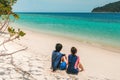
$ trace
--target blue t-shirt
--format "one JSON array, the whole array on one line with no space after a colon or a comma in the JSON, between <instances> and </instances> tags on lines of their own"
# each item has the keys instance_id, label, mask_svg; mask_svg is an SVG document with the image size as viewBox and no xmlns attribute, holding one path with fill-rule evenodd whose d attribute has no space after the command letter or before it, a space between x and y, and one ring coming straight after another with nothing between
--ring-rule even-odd
<instances>
[{"instance_id":1,"label":"blue t-shirt","mask_svg":"<svg viewBox=\"0 0 120 80\"><path fill-rule=\"evenodd\" d=\"M59 68L60 63L62 55L62 53L54 51L52 53L52 66L53 70L57 70L55 69Z\"/></svg>"}]
</instances>

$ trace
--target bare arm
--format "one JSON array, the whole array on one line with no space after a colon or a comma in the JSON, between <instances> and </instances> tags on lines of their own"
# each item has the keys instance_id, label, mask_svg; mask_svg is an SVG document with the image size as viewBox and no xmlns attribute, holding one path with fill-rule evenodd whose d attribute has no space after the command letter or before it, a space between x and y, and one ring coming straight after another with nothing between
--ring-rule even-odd
<instances>
[{"instance_id":1,"label":"bare arm","mask_svg":"<svg viewBox=\"0 0 120 80\"><path fill-rule=\"evenodd\" d=\"M78 69L79 67L80 72L84 71L83 65L79 62Z\"/></svg>"}]
</instances>

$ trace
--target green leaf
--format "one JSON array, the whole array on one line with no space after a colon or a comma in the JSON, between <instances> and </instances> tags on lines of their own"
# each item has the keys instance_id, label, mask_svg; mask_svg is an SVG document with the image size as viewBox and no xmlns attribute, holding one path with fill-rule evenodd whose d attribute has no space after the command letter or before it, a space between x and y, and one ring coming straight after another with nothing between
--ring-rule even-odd
<instances>
[{"instance_id":1,"label":"green leaf","mask_svg":"<svg viewBox=\"0 0 120 80\"><path fill-rule=\"evenodd\" d=\"M20 31L19 34L19 36L23 37L26 33L25 33L22 31Z\"/></svg>"},{"instance_id":2,"label":"green leaf","mask_svg":"<svg viewBox=\"0 0 120 80\"><path fill-rule=\"evenodd\" d=\"M8 27L8 31L11 37L15 35L16 34L15 29L11 28L13 27Z\"/></svg>"},{"instance_id":3,"label":"green leaf","mask_svg":"<svg viewBox=\"0 0 120 80\"><path fill-rule=\"evenodd\" d=\"M14 13L12 14L15 19L19 19L19 16L16 14Z\"/></svg>"}]
</instances>

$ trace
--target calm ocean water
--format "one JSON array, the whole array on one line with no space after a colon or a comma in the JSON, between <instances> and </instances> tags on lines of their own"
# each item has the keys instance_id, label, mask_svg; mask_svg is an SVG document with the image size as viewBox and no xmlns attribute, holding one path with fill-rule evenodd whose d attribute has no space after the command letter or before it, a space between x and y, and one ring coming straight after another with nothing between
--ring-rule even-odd
<instances>
[{"instance_id":1,"label":"calm ocean water","mask_svg":"<svg viewBox=\"0 0 120 80\"><path fill-rule=\"evenodd\" d=\"M97 43L106 45L110 46L119 47L120 49L120 13L19 13L20 17L19 21L18 19L17 22L18 24L23 25L27 27L35 29L40 30L46 31L50 33L57 33L55 34L71 37L81 41L84 41L92 43Z\"/></svg>"}]
</instances>

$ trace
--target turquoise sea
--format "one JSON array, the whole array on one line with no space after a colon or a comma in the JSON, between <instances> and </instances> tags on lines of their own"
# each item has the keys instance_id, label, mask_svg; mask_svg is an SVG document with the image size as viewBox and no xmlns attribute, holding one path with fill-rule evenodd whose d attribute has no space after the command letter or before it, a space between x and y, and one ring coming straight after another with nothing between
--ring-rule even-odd
<instances>
[{"instance_id":1,"label":"turquoise sea","mask_svg":"<svg viewBox=\"0 0 120 80\"><path fill-rule=\"evenodd\" d=\"M18 13L20 17L20 19L15 22L21 25L24 25L24 27L35 29L39 31L43 31L54 34L59 35L60 35L76 39L77 40L87 42L92 44L96 43L101 45L108 46L116 47L120 49L120 13Z\"/></svg>"}]
</instances>

